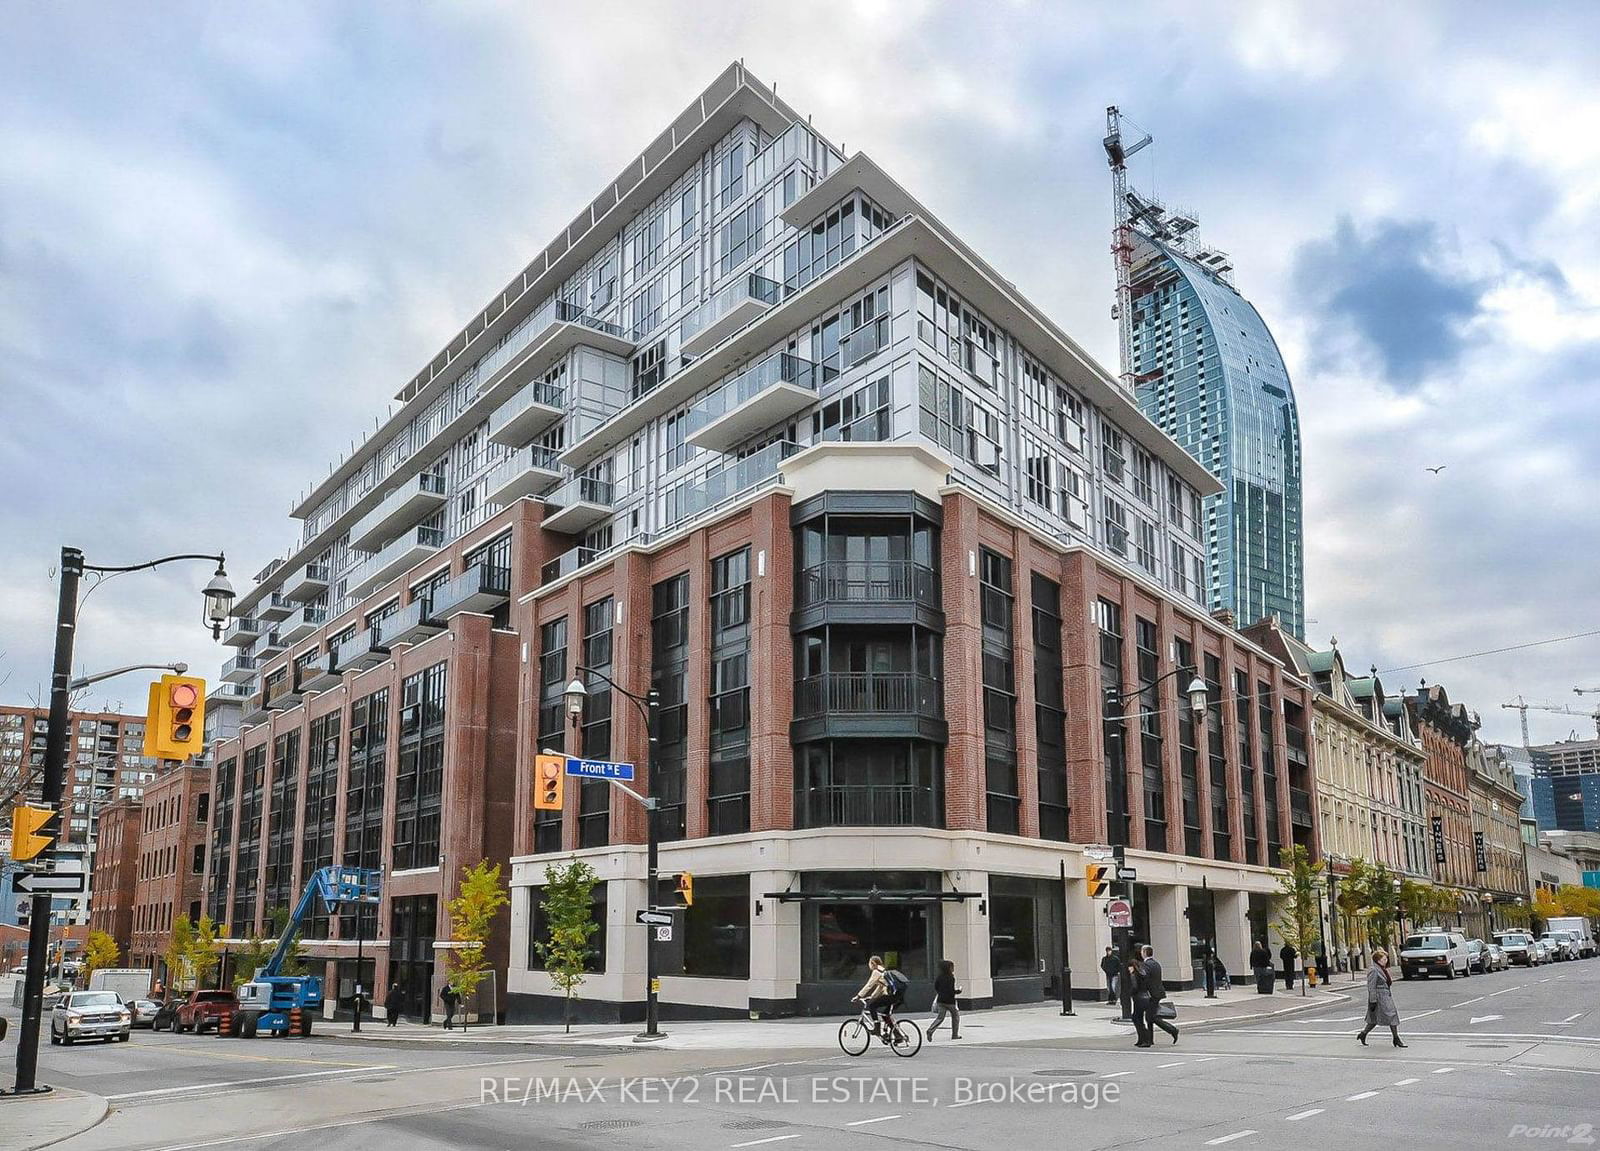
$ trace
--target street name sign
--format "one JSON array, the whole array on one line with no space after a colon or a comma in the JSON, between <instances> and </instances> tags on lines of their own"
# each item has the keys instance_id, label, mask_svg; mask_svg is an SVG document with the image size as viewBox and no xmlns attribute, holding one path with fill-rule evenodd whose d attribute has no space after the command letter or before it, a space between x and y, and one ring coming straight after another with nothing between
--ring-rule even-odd
<instances>
[{"instance_id":1,"label":"street name sign","mask_svg":"<svg viewBox=\"0 0 1600 1151\"><path fill-rule=\"evenodd\" d=\"M565 774L570 777L615 780L629 783L635 779L635 766L630 763L612 762L568 757L565 762Z\"/></svg>"},{"instance_id":2,"label":"street name sign","mask_svg":"<svg viewBox=\"0 0 1600 1151\"><path fill-rule=\"evenodd\" d=\"M636 914L636 923L651 925L665 925L670 926L673 920L671 913L667 911L645 910L638 910Z\"/></svg>"},{"instance_id":3,"label":"street name sign","mask_svg":"<svg viewBox=\"0 0 1600 1151\"><path fill-rule=\"evenodd\" d=\"M1114 854L1113 848L1106 845L1091 844L1082 848L1082 854L1090 859L1102 860L1112 858Z\"/></svg>"},{"instance_id":4,"label":"street name sign","mask_svg":"<svg viewBox=\"0 0 1600 1151\"><path fill-rule=\"evenodd\" d=\"M86 872L68 872L31 874L23 872L15 875L13 879L13 889L18 893L80 893L85 891Z\"/></svg>"}]
</instances>

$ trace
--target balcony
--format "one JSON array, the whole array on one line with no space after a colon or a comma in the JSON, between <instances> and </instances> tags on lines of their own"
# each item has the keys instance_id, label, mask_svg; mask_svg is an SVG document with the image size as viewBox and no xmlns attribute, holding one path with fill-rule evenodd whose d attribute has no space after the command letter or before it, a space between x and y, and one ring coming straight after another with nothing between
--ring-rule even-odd
<instances>
[{"instance_id":1,"label":"balcony","mask_svg":"<svg viewBox=\"0 0 1600 1151\"><path fill-rule=\"evenodd\" d=\"M261 661L253 655L240 654L224 663L221 672L221 679L229 683L242 684L250 682L259 669Z\"/></svg>"},{"instance_id":2,"label":"balcony","mask_svg":"<svg viewBox=\"0 0 1600 1151\"><path fill-rule=\"evenodd\" d=\"M692 446L724 453L762 431L795 416L816 402L819 387L837 376L838 371L781 351L765 358L712 395L691 414L691 430L687 439Z\"/></svg>"},{"instance_id":3,"label":"balcony","mask_svg":"<svg viewBox=\"0 0 1600 1151\"><path fill-rule=\"evenodd\" d=\"M367 670L383 662L390 655L380 625L367 628L340 642L330 656L337 671L342 674L351 671Z\"/></svg>"},{"instance_id":4,"label":"balcony","mask_svg":"<svg viewBox=\"0 0 1600 1151\"><path fill-rule=\"evenodd\" d=\"M235 647L245 647L259 636L262 625L258 619L250 617L235 617L227 627L222 640L224 644Z\"/></svg>"},{"instance_id":5,"label":"balcony","mask_svg":"<svg viewBox=\"0 0 1600 1151\"><path fill-rule=\"evenodd\" d=\"M627 357L635 346L620 327L587 314L569 302L556 300L547 304L480 361L476 367L480 381L479 398L498 403L504 402L516 390L537 381L563 357L579 346L591 347L618 357ZM562 403L559 398L554 405L558 417Z\"/></svg>"},{"instance_id":6,"label":"balcony","mask_svg":"<svg viewBox=\"0 0 1600 1151\"><path fill-rule=\"evenodd\" d=\"M284 676L274 683L264 686L262 695L263 705L269 711L283 710L294 707L303 702L304 690L299 681L299 672L291 667Z\"/></svg>"},{"instance_id":7,"label":"balcony","mask_svg":"<svg viewBox=\"0 0 1600 1151\"><path fill-rule=\"evenodd\" d=\"M672 527L690 520L753 489L763 486L776 478L782 461L800 450L799 446L785 441L780 441L708 475L703 480L679 485L669 493L666 514L666 526Z\"/></svg>"},{"instance_id":8,"label":"balcony","mask_svg":"<svg viewBox=\"0 0 1600 1151\"><path fill-rule=\"evenodd\" d=\"M908 672L829 672L796 680L794 691L794 722L791 726L791 737L797 741L837 737L916 737L944 741L947 731L943 718L942 684L931 676Z\"/></svg>"},{"instance_id":9,"label":"balcony","mask_svg":"<svg viewBox=\"0 0 1600 1151\"><path fill-rule=\"evenodd\" d=\"M549 509L542 525L547 529L567 534L583 532L609 518L613 511L614 489L612 483L587 476L575 476L545 498Z\"/></svg>"},{"instance_id":10,"label":"balcony","mask_svg":"<svg viewBox=\"0 0 1600 1151\"><path fill-rule=\"evenodd\" d=\"M317 691L327 690L339 685L341 678L333 652L326 652L319 661L305 666L302 673L301 683L306 690Z\"/></svg>"},{"instance_id":11,"label":"balcony","mask_svg":"<svg viewBox=\"0 0 1600 1151\"><path fill-rule=\"evenodd\" d=\"M212 704L226 702L245 702L251 697L252 693L247 686L247 682L230 681L210 684L206 695L207 704Z\"/></svg>"},{"instance_id":12,"label":"balcony","mask_svg":"<svg viewBox=\"0 0 1600 1151\"><path fill-rule=\"evenodd\" d=\"M1309 792L1303 789L1290 787L1290 804L1291 826L1312 827L1313 819Z\"/></svg>"},{"instance_id":13,"label":"balcony","mask_svg":"<svg viewBox=\"0 0 1600 1151\"><path fill-rule=\"evenodd\" d=\"M241 723L248 724L258 723L266 719L269 713L266 707L264 692L252 692L245 698L240 717Z\"/></svg>"},{"instance_id":14,"label":"balcony","mask_svg":"<svg viewBox=\"0 0 1600 1151\"><path fill-rule=\"evenodd\" d=\"M431 600L424 597L415 600L383 620L380 625L385 643L391 646L404 643L415 644L444 630L444 625L433 617Z\"/></svg>"},{"instance_id":15,"label":"balcony","mask_svg":"<svg viewBox=\"0 0 1600 1151\"><path fill-rule=\"evenodd\" d=\"M507 603L510 597L510 569L478 563L433 594L433 617L442 624L455 615L467 612L483 614L490 612Z\"/></svg>"},{"instance_id":16,"label":"balcony","mask_svg":"<svg viewBox=\"0 0 1600 1151\"><path fill-rule=\"evenodd\" d=\"M555 450L537 445L531 445L517 451L494 468L487 478L487 500L505 506L522 497L543 495L560 482L560 467Z\"/></svg>"},{"instance_id":17,"label":"balcony","mask_svg":"<svg viewBox=\"0 0 1600 1151\"><path fill-rule=\"evenodd\" d=\"M931 567L906 561L827 561L802 570L797 593L797 609L826 603L871 605L900 604L917 604L936 609L941 607L939 572Z\"/></svg>"},{"instance_id":18,"label":"balcony","mask_svg":"<svg viewBox=\"0 0 1600 1151\"><path fill-rule=\"evenodd\" d=\"M277 627L263 632L256 645L254 653L257 657L265 659L287 650L288 642Z\"/></svg>"},{"instance_id":19,"label":"balcony","mask_svg":"<svg viewBox=\"0 0 1600 1151\"><path fill-rule=\"evenodd\" d=\"M286 580L282 589L282 595L286 600L297 602L315 598L327 590L330 580L330 573L326 564L311 562L297 568Z\"/></svg>"},{"instance_id":20,"label":"balcony","mask_svg":"<svg viewBox=\"0 0 1600 1151\"><path fill-rule=\"evenodd\" d=\"M430 472L423 472L413 476L385 495L380 503L351 529L349 546L362 550L371 550L384 541L392 538L399 532L416 524L444 504L446 486L444 477Z\"/></svg>"},{"instance_id":21,"label":"balcony","mask_svg":"<svg viewBox=\"0 0 1600 1151\"><path fill-rule=\"evenodd\" d=\"M740 276L717 292L694 312L687 316L680 325L681 353L687 356L697 355L753 321L780 301L783 285L752 272Z\"/></svg>"},{"instance_id":22,"label":"balcony","mask_svg":"<svg viewBox=\"0 0 1600 1151\"><path fill-rule=\"evenodd\" d=\"M422 525L406 531L403 535L363 561L352 571L347 583L348 593L354 596L364 595L432 556L446 543L443 529Z\"/></svg>"},{"instance_id":23,"label":"balcony","mask_svg":"<svg viewBox=\"0 0 1600 1151\"><path fill-rule=\"evenodd\" d=\"M280 634L289 644L293 644L312 634L327 621L327 612L325 608L307 605L292 615L281 630Z\"/></svg>"},{"instance_id":24,"label":"balcony","mask_svg":"<svg viewBox=\"0 0 1600 1151\"><path fill-rule=\"evenodd\" d=\"M565 390L535 379L494 412L490 419L488 439L513 448L528 444L562 417L565 400Z\"/></svg>"},{"instance_id":25,"label":"balcony","mask_svg":"<svg viewBox=\"0 0 1600 1151\"><path fill-rule=\"evenodd\" d=\"M1305 733L1299 729L1286 727L1287 758L1290 764L1301 767L1309 766Z\"/></svg>"},{"instance_id":26,"label":"balcony","mask_svg":"<svg viewBox=\"0 0 1600 1151\"><path fill-rule=\"evenodd\" d=\"M256 606L256 614L261 621L268 622L278 622L286 618L294 610L295 606L281 591L273 591Z\"/></svg>"},{"instance_id":27,"label":"balcony","mask_svg":"<svg viewBox=\"0 0 1600 1151\"><path fill-rule=\"evenodd\" d=\"M581 568L593 562L599 555L598 549L580 546L570 549L554 559L547 562L541 567L540 578L541 585L549 583L573 574Z\"/></svg>"},{"instance_id":28,"label":"balcony","mask_svg":"<svg viewBox=\"0 0 1600 1151\"><path fill-rule=\"evenodd\" d=\"M841 826L881 827L886 826L938 826L938 807L936 794L931 787L909 785L847 785L796 791L795 827L802 828Z\"/></svg>"}]
</instances>

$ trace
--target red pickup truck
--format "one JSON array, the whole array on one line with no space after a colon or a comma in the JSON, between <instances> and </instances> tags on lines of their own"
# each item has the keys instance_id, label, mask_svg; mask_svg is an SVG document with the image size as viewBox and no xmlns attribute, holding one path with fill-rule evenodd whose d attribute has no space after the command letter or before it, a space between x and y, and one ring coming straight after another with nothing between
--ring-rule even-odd
<instances>
[{"instance_id":1,"label":"red pickup truck","mask_svg":"<svg viewBox=\"0 0 1600 1151\"><path fill-rule=\"evenodd\" d=\"M153 1030L170 1029L175 1032L191 1031L199 1033L216 1027L223 1012L238 1013L238 1003L234 992L219 990L197 990L191 992L186 999L168 1001L151 1025Z\"/></svg>"}]
</instances>

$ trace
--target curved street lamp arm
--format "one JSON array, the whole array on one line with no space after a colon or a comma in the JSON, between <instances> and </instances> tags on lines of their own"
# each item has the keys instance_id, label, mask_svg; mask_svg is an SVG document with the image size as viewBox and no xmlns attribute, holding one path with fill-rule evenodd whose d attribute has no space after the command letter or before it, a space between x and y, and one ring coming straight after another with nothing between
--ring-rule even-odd
<instances>
[{"instance_id":1,"label":"curved street lamp arm","mask_svg":"<svg viewBox=\"0 0 1600 1151\"><path fill-rule=\"evenodd\" d=\"M147 664L131 665L73 680L68 685L68 691L77 691L92 684L137 670L158 670L171 671L182 676L188 669L188 665L180 662L165 664Z\"/></svg>"},{"instance_id":2,"label":"curved street lamp arm","mask_svg":"<svg viewBox=\"0 0 1600 1151\"><path fill-rule=\"evenodd\" d=\"M651 709L656 705L657 693L653 688L645 694L635 693L621 687L607 674L596 669L579 664L575 666L575 671L581 674L593 676L608 685L611 689L629 699L639 708L648 728L651 722ZM652 732L650 737L653 741L654 737Z\"/></svg>"},{"instance_id":3,"label":"curved street lamp arm","mask_svg":"<svg viewBox=\"0 0 1600 1151\"><path fill-rule=\"evenodd\" d=\"M223 553L212 554L200 553L182 553L139 564L123 566L82 565L82 571L115 574L145 570L172 562L187 560L200 560L215 561L220 564L225 564L225 557Z\"/></svg>"}]
</instances>

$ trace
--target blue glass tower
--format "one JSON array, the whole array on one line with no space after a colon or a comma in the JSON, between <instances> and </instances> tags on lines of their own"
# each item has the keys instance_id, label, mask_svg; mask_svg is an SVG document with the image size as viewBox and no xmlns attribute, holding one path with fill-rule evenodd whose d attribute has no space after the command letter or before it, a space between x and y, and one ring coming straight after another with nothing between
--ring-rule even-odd
<instances>
[{"instance_id":1,"label":"blue glass tower","mask_svg":"<svg viewBox=\"0 0 1600 1151\"><path fill-rule=\"evenodd\" d=\"M1301 440L1296 406L1287 370L1272 335L1254 307L1224 278L1228 268L1221 256L1198 250L1189 255L1162 241L1136 234L1130 298L1130 367L1140 409L1223 482L1224 492L1205 500L1210 605L1232 610L1241 626L1272 615L1297 639L1304 636Z\"/></svg>"}]
</instances>

